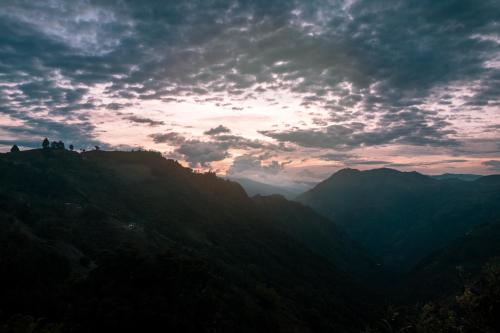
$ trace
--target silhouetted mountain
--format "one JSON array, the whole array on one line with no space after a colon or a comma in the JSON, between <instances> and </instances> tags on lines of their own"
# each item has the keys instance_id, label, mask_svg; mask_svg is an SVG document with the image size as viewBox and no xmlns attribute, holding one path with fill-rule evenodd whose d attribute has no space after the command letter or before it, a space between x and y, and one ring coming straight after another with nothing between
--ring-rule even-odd
<instances>
[{"instance_id":1,"label":"silhouetted mountain","mask_svg":"<svg viewBox=\"0 0 500 333\"><path fill-rule=\"evenodd\" d=\"M239 184L218 178L212 173L198 174L154 152L114 152L94 151L80 154L63 150L44 149L0 155L0 324L7 331L19 328L71 332L148 332L160 327L165 331L184 332L340 332L359 331L370 317L376 315L370 304L372 295L358 285L349 273L356 273L365 279L376 270L363 251L327 220L307 208L279 197L263 197L249 198Z\"/></svg>"},{"instance_id":2,"label":"silhouetted mountain","mask_svg":"<svg viewBox=\"0 0 500 333\"><path fill-rule=\"evenodd\" d=\"M249 196L262 195L272 195L276 194L281 195L288 199L292 199L304 191L299 189L286 187L282 187L260 182L256 181L246 178L230 178L230 180L237 182L241 185Z\"/></svg>"},{"instance_id":3,"label":"silhouetted mountain","mask_svg":"<svg viewBox=\"0 0 500 333\"><path fill-rule=\"evenodd\" d=\"M463 236L475 226L484 223L489 223L500 216L500 176L486 176L473 181L449 181L439 180L414 172L401 172L390 169L378 169L363 171L344 168L299 197L299 201L313 208L344 228L350 236L376 256L380 258L385 266L398 270L407 270L432 252L447 245L451 241Z\"/></svg>"},{"instance_id":4,"label":"silhouetted mountain","mask_svg":"<svg viewBox=\"0 0 500 333\"><path fill-rule=\"evenodd\" d=\"M435 179L442 180L458 180L469 181L473 181L481 177L482 177L482 175L470 174L460 174L444 173L446 174L436 175L432 175L431 177Z\"/></svg>"}]
</instances>

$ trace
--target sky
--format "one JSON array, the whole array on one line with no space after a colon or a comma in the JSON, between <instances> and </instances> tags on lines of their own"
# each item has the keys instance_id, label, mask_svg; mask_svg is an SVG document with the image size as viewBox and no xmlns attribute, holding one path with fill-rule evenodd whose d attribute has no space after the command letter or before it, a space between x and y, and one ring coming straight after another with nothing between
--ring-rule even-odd
<instances>
[{"instance_id":1,"label":"sky","mask_svg":"<svg viewBox=\"0 0 500 333\"><path fill-rule=\"evenodd\" d=\"M307 0L198 0L194 1L134 0L1 0L0 5L0 150L7 151L14 142L24 149L39 147L44 136L85 150L97 144L103 149L153 149L196 170L212 170L222 176L243 177L275 184L300 187L324 179L337 170L347 167L362 169L386 167L429 174L450 173L500 174L500 3L496 0Z\"/></svg>"}]
</instances>

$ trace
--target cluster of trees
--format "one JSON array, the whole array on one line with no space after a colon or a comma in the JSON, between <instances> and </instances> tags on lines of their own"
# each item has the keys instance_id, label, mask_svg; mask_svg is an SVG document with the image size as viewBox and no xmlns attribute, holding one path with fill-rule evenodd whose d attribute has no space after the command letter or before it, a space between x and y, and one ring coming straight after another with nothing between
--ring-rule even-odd
<instances>
[{"instance_id":1,"label":"cluster of trees","mask_svg":"<svg viewBox=\"0 0 500 333\"><path fill-rule=\"evenodd\" d=\"M64 142L60 141L56 141L48 142L50 141L46 138L45 138L42 143L42 148L45 149L51 149L62 150L66 149L65 146ZM73 151L74 147L72 144L69 147L70 150Z\"/></svg>"},{"instance_id":2,"label":"cluster of trees","mask_svg":"<svg viewBox=\"0 0 500 333\"><path fill-rule=\"evenodd\" d=\"M42 148L45 149L64 150L66 149L65 144L61 140L57 141L54 141L50 142L46 137L42 142ZM11 147L10 152L15 153L20 151L19 147L15 144ZM74 150L74 145L70 144L68 148L69 148L70 152ZM95 150L100 150L100 146L95 146ZM85 151L84 148L83 151Z\"/></svg>"}]
</instances>

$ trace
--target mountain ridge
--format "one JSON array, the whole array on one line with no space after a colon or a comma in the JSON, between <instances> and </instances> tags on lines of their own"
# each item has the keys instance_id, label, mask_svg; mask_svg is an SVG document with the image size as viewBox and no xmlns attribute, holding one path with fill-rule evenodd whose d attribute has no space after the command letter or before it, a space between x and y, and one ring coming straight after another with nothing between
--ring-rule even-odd
<instances>
[{"instance_id":1,"label":"mountain ridge","mask_svg":"<svg viewBox=\"0 0 500 333\"><path fill-rule=\"evenodd\" d=\"M461 181L457 182L440 180L415 172L403 172L393 169L383 168L364 171L349 169L341 170L298 197L298 201L308 205L344 228L352 238L360 243L368 250L383 258L386 266L406 270L444 243L461 236L471 229L474 225L487 222L500 214L499 209L495 203L499 198L500 176L486 176L470 182Z\"/></svg>"}]
</instances>

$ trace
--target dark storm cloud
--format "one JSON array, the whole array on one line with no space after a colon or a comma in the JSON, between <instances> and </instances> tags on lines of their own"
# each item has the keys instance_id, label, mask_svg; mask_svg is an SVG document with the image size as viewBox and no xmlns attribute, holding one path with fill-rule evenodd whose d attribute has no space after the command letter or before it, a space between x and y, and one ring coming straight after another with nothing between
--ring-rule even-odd
<instances>
[{"instance_id":1,"label":"dark storm cloud","mask_svg":"<svg viewBox=\"0 0 500 333\"><path fill-rule=\"evenodd\" d=\"M136 1L129 0L59 1L45 2L4 0L0 5L0 78L1 112L16 118L22 112L34 117L47 112L71 119L74 113L89 113L95 104L85 98L95 84L106 83L107 97L155 99L211 98L213 94L227 93L236 99L251 98L251 93L281 89L290 90L302 96L304 105L325 107L332 110L331 121L349 121L353 114L345 113L355 107L363 110L360 118L380 117L377 128L367 129L353 128L350 124L332 125L322 130L304 128L285 132L262 132L278 141L293 142L303 146L348 149L356 147L394 143L436 146L456 145L444 115L425 112L418 110L437 89L451 85L467 85L473 81L479 83L464 97L467 107L499 106L500 71L495 59L500 53L498 34L500 7L496 0L413 0L396 2L387 0L328 1L248 0ZM90 135L94 129L87 127L85 131L73 130L82 140Z\"/></svg>"}]
</instances>

